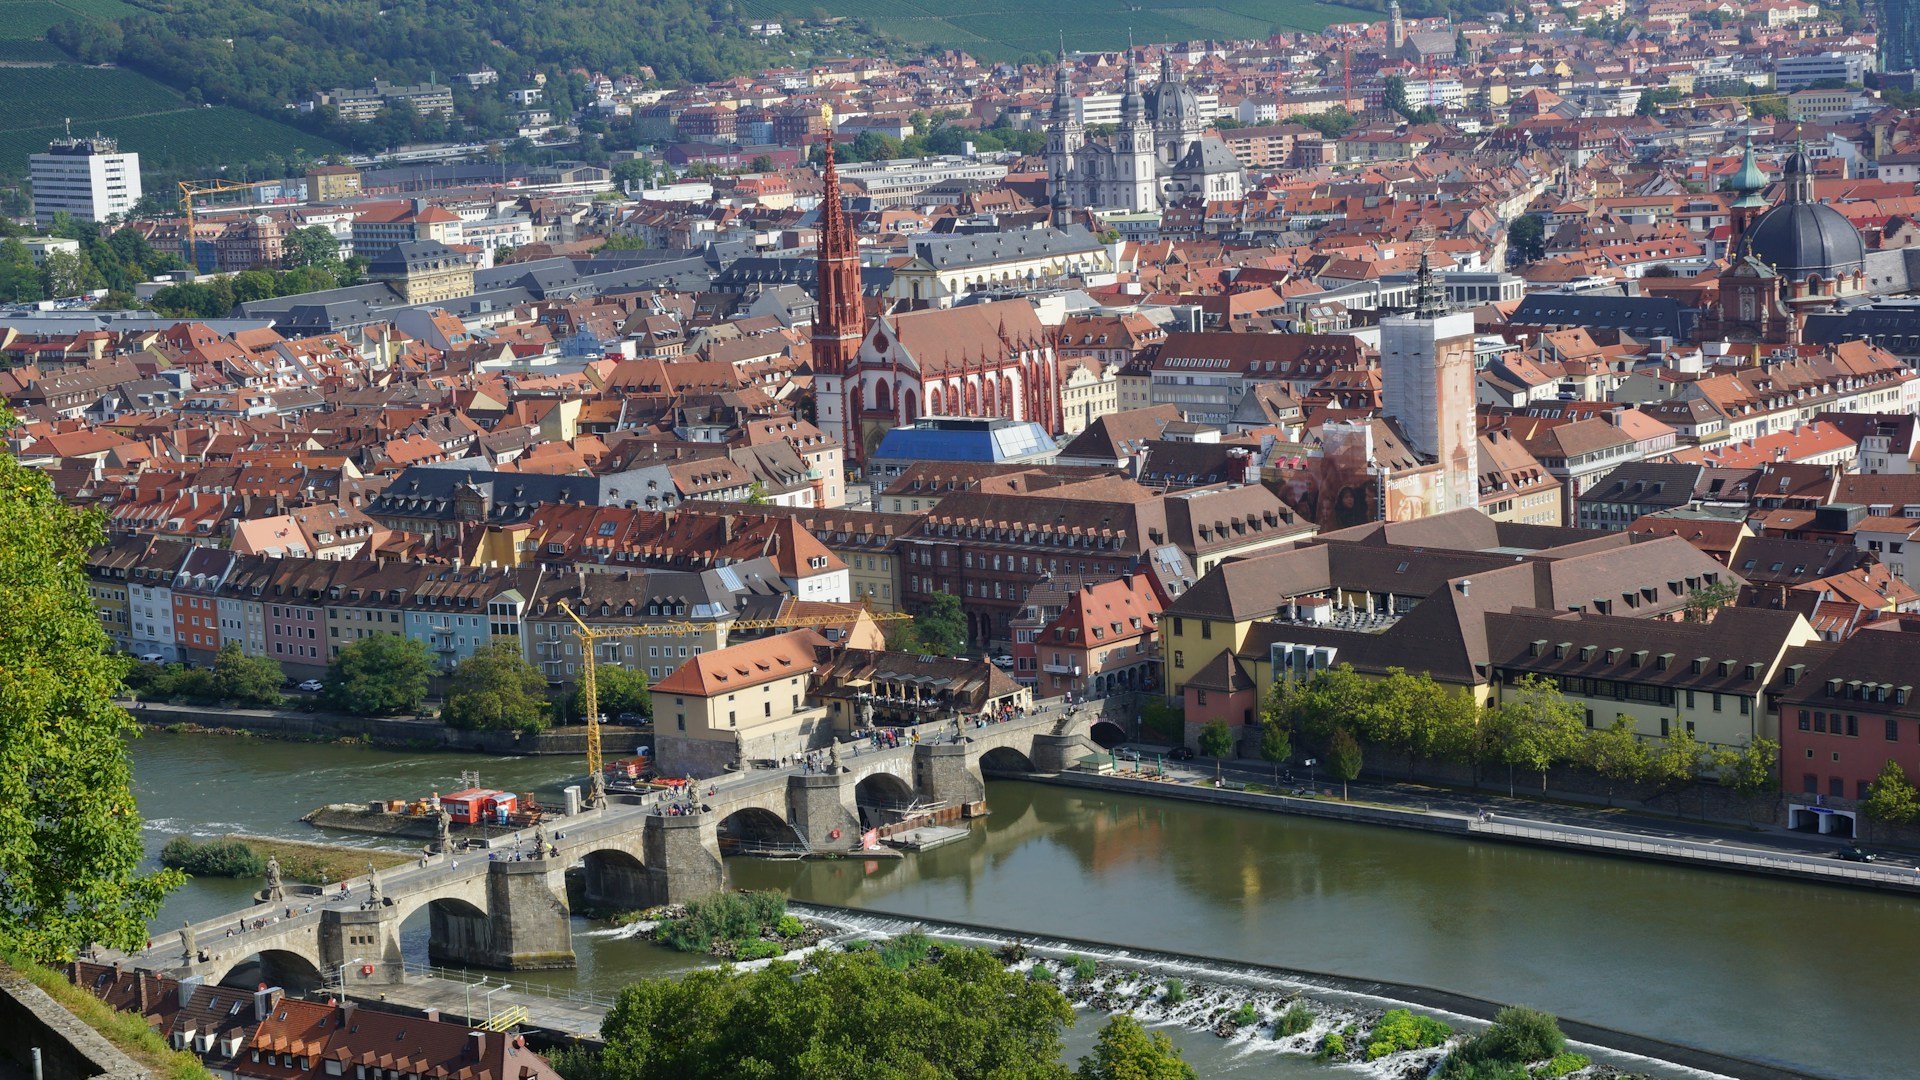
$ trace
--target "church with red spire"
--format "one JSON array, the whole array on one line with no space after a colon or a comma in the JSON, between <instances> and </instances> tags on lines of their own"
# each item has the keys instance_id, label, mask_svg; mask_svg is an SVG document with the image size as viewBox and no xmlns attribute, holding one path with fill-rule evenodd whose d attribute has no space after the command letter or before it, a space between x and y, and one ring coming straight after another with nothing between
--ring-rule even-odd
<instances>
[{"instance_id":1,"label":"church with red spire","mask_svg":"<svg viewBox=\"0 0 1920 1080\"><path fill-rule=\"evenodd\" d=\"M843 206L830 135L826 147L817 254L817 302L811 337L815 422L822 432L839 441L850 464L859 465L887 431L930 417L1000 418L1038 423L1049 435L1061 432L1060 383L1051 331L1043 326L1032 303L1019 298L921 310L889 311L867 319L856 235Z\"/></svg>"},{"instance_id":2,"label":"church with red spire","mask_svg":"<svg viewBox=\"0 0 1920 1080\"><path fill-rule=\"evenodd\" d=\"M862 459L857 423L850 422L862 414L859 380L853 377L866 323L856 236L844 210L835 161L830 113L824 150L824 181L820 207L817 254L817 305L811 337L817 427L840 440L849 461Z\"/></svg>"}]
</instances>

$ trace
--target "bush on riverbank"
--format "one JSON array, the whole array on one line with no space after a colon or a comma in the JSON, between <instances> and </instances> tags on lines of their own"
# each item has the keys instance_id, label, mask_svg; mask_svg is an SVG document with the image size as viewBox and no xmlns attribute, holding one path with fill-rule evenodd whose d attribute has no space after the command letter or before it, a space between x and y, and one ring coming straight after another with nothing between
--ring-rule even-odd
<instances>
[{"instance_id":1,"label":"bush on riverbank","mask_svg":"<svg viewBox=\"0 0 1920 1080\"><path fill-rule=\"evenodd\" d=\"M181 664L137 663L130 668L124 681L128 690L146 700L272 708L284 703L280 688L284 676L279 664L270 658L246 656L236 642L221 648L210 668L196 668Z\"/></svg>"},{"instance_id":2,"label":"bush on riverbank","mask_svg":"<svg viewBox=\"0 0 1920 1080\"><path fill-rule=\"evenodd\" d=\"M1311 1028L1314 1022L1314 1014L1304 1003L1295 1001L1275 1022L1275 1037L1288 1037L1302 1034Z\"/></svg>"},{"instance_id":3,"label":"bush on riverbank","mask_svg":"<svg viewBox=\"0 0 1920 1080\"><path fill-rule=\"evenodd\" d=\"M194 877L257 877L265 873L265 859L254 852L246 844L232 840L219 840L196 842L185 836L179 836L168 842L160 851L159 860L162 866L180 870Z\"/></svg>"}]
</instances>

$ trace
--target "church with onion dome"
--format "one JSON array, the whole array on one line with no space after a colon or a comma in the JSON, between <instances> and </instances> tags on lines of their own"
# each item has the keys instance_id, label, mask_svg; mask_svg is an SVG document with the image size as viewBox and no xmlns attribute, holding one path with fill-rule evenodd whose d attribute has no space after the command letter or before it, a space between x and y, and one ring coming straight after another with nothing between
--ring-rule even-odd
<instances>
[{"instance_id":1,"label":"church with onion dome","mask_svg":"<svg viewBox=\"0 0 1920 1080\"><path fill-rule=\"evenodd\" d=\"M1844 215L1815 199L1813 163L1801 147L1785 160L1782 200L1769 206L1760 194L1767 184L1749 144L1742 166L1725 185L1738 196L1731 205L1730 265L1719 277L1717 302L1702 330L1738 341L1798 344L1806 314L1831 311L1867 294L1866 248L1858 230Z\"/></svg>"}]
</instances>

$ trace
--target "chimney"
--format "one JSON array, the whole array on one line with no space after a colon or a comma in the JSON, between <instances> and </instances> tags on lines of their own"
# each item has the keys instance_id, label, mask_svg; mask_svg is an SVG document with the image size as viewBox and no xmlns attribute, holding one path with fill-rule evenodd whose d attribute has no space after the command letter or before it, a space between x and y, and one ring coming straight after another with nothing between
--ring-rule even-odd
<instances>
[{"instance_id":1,"label":"chimney","mask_svg":"<svg viewBox=\"0 0 1920 1080\"><path fill-rule=\"evenodd\" d=\"M469 1044L474 1060L483 1060L486 1050L486 1033L482 1031L471 1031L469 1037Z\"/></svg>"},{"instance_id":2,"label":"chimney","mask_svg":"<svg viewBox=\"0 0 1920 1080\"><path fill-rule=\"evenodd\" d=\"M431 1023L439 1023L441 1018L440 1010L436 1007L428 1007L424 1012L424 1018Z\"/></svg>"},{"instance_id":3,"label":"chimney","mask_svg":"<svg viewBox=\"0 0 1920 1080\"><path fill-rule=\"evenodd\" d=\"M1471 583L1469 579L1462 579L1457 585L1460 594L1464 597L1470 595L1470 589Z\"/></svg>"},{"instance_id":4,"label":"chimney","mask_svg":"<svg viewBox=\"0 0 1920 1080\"><path fill-rule=\"evenodd\" d=\"M339 1005L339 1027L351 1031L351 1023L353 1019L357 1004L351 1000L344 1000Z\"/></svg>"},{"instance_id":5,"label":"chimney","mask_svg":"<svg viewBox=\"0 0 1920 1080\"><path fill-rule=\"evenodd\" d=\"M256 1023L264 1022L268 1019L284 991L277 987L263 987L253 993L254 1017Z\"/></svg>"}]
</instances>

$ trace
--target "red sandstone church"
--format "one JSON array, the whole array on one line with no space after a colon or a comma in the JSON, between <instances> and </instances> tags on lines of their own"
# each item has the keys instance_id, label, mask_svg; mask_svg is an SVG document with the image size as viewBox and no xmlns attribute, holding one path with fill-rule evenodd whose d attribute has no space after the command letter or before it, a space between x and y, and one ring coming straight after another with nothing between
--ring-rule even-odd
<instances>
[{"instance_id":1,"label":"red sandstone church","mask_svg":"<svg viewBox=\"0 0 1920 1080\"><path fill-rule=\"evenodd\" d=\"M811 330L817 426L844 445L849 462L858 463L886 431L926 416L999 417L1037 422L1050 432L1061 431L1058 379L1052 336L1028 302L1019 299L883 314L868 324L862 298L857 240L842 205L831 141L827 143L819 232L818 310Z\"/></svg>"}]
</instances>

